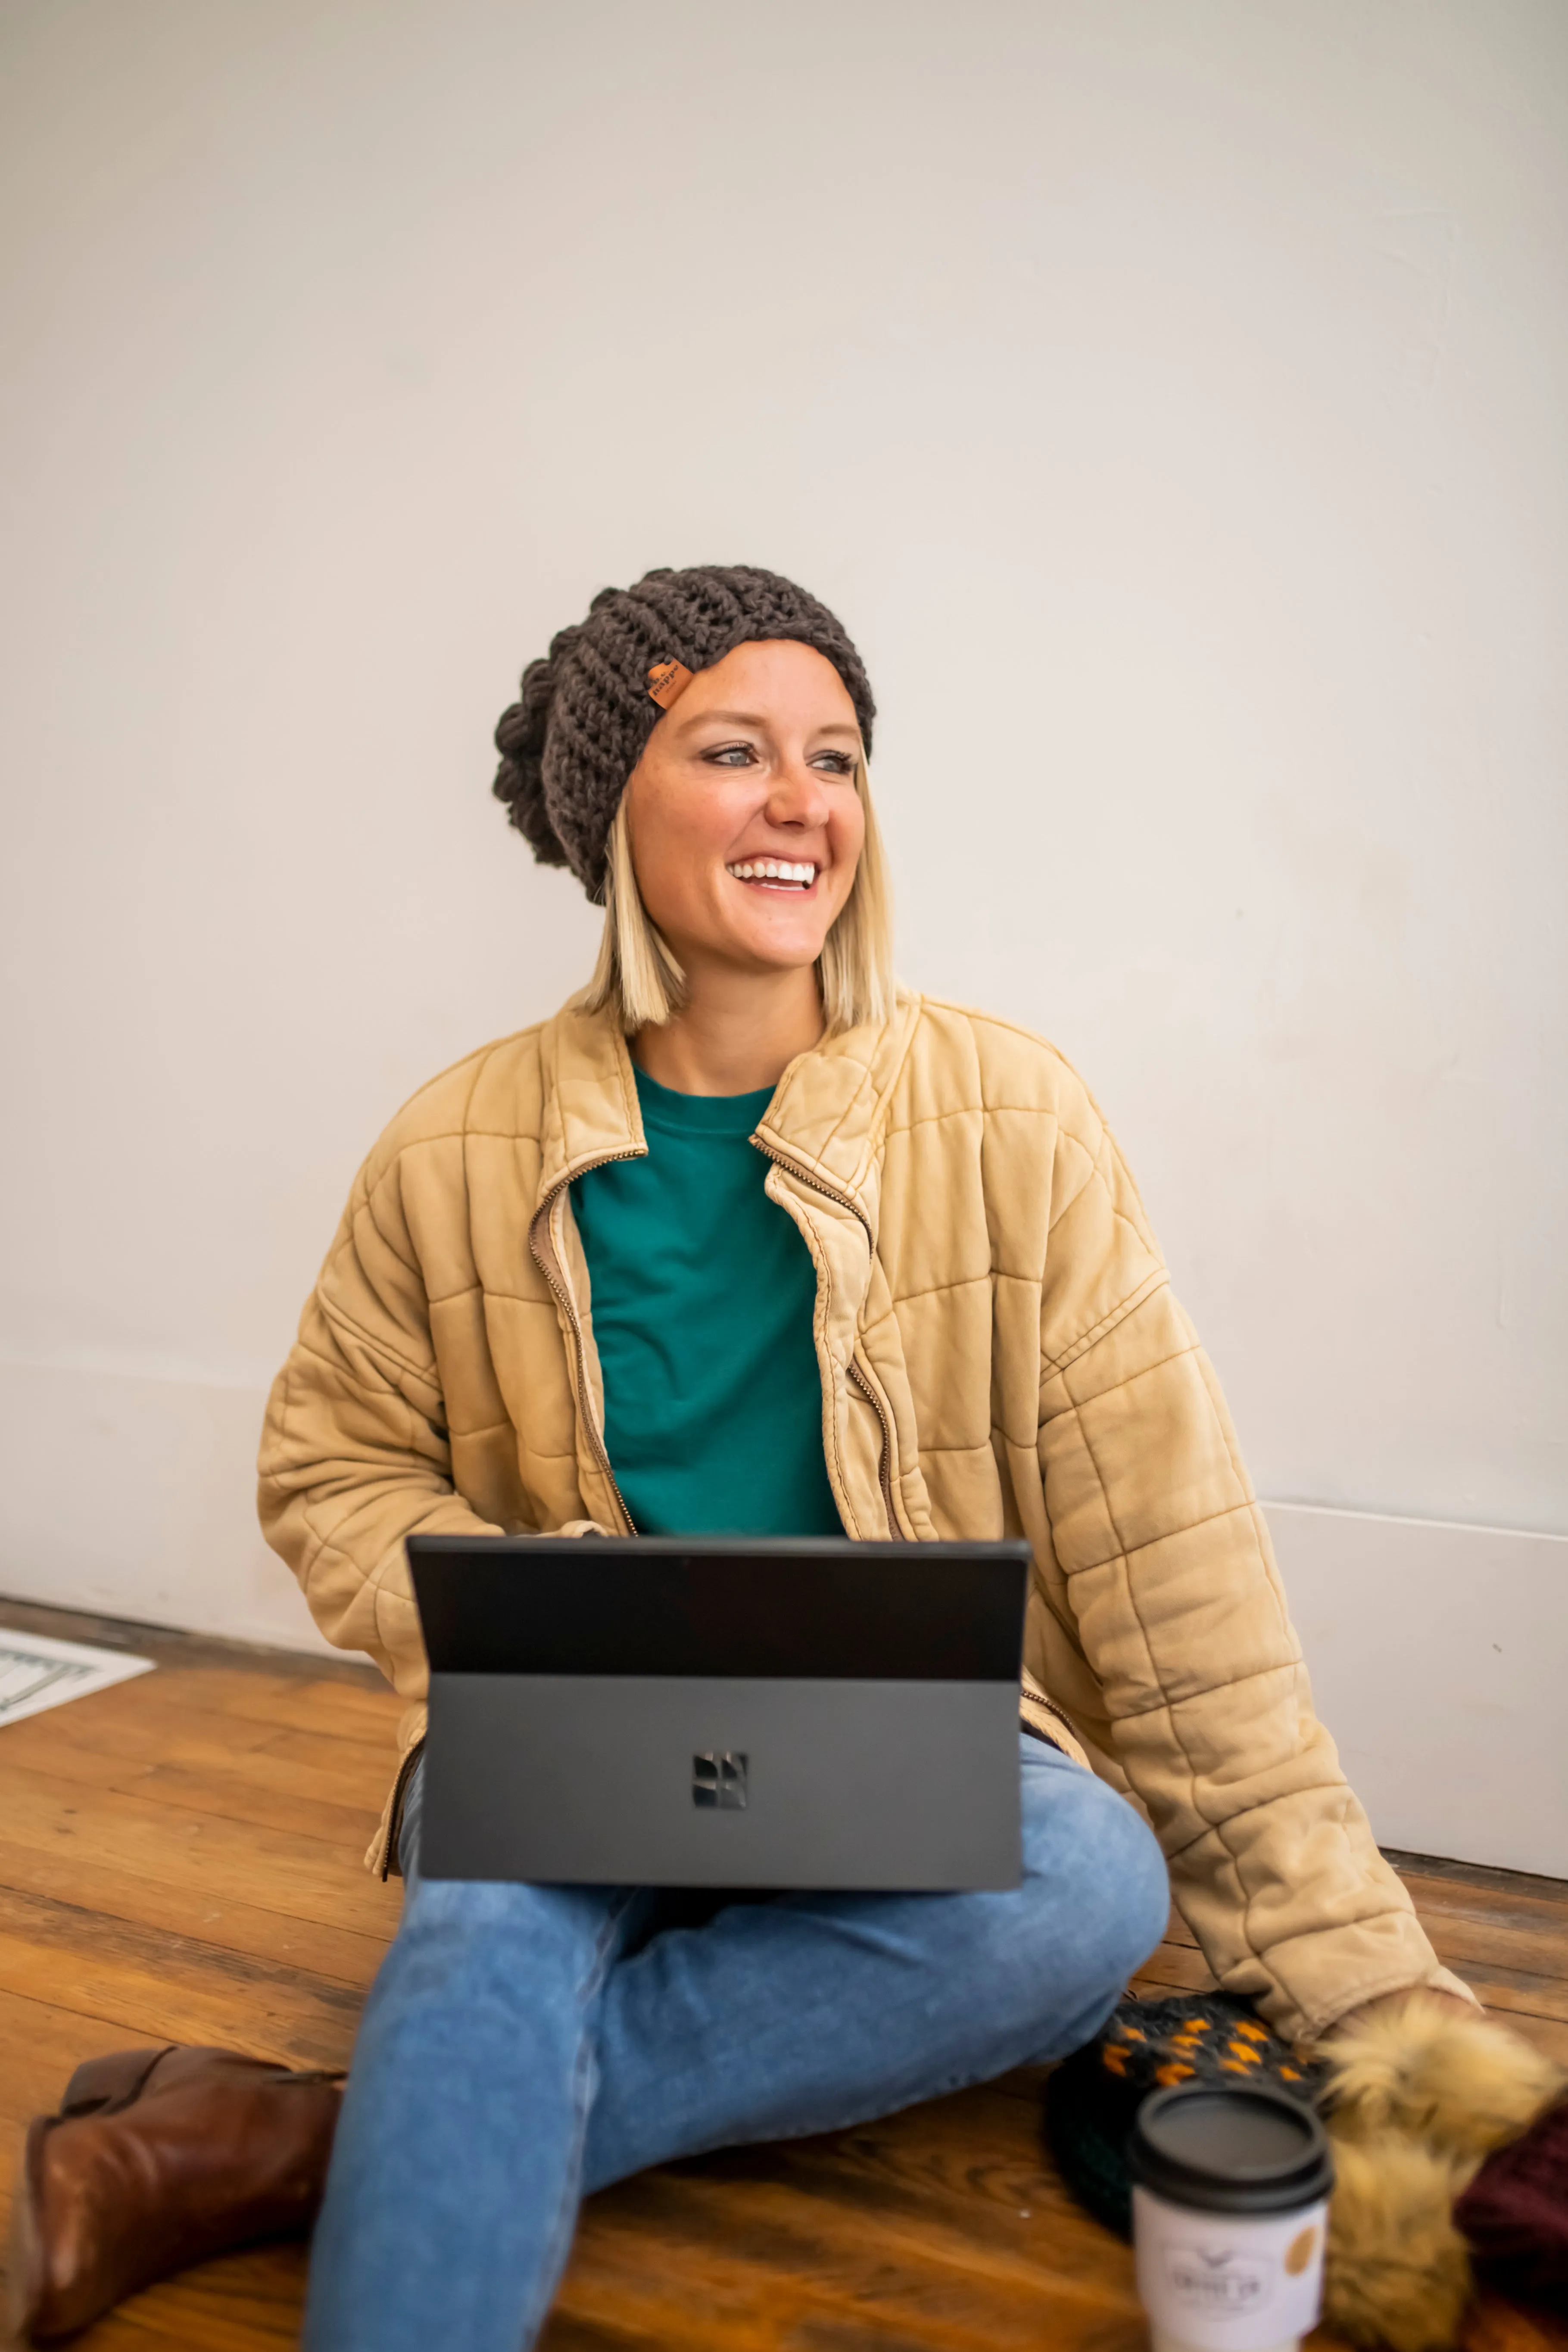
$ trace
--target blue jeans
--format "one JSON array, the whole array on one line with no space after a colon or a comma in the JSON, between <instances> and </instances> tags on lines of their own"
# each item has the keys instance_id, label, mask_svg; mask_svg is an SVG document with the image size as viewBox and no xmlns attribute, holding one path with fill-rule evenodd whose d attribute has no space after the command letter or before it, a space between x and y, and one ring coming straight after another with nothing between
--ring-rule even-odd
<instances>
[{"instance_id":1,"label":"blue jeans","mask_svg":"<svg viewBox=\"0 0 1568 2352\"><path fill-rule=\"evenodd\" d=\"M1024 1878L1011 1892L903 1895L798 1893L707 1899L647 1889L422 1880L417 1870L419 1776L412 1783L401 1848L406 1877L403 1921L366 2004L313 2249L303 2347L310 2352L518 2352L534 2341L564 2267L582 2197L648 2166L729 2145L830 2131L1074 2049L1093 2035L1166 1927L1168 1882L1157 1844L1137 1814L1111 1790L1043 1742L1021 1735Z\"/></svg>"}]
</instances>

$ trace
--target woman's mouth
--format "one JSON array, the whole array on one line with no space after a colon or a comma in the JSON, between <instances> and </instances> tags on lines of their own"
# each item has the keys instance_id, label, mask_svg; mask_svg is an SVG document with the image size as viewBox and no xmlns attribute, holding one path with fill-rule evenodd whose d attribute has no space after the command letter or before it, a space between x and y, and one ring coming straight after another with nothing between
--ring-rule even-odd
<instances>
[{"instance_id":1,"label":"woman's mouth","mask_svg":"<svg viewBox=\"0 0 1568 2352\"><path fill-rule=\"evenodd\" d=\"M815 862L791 861L764 857L726 864L726 870L733 878L754 887L781 890L807 891L812 887L820 869Z\"/></svg>"}]
</instances>

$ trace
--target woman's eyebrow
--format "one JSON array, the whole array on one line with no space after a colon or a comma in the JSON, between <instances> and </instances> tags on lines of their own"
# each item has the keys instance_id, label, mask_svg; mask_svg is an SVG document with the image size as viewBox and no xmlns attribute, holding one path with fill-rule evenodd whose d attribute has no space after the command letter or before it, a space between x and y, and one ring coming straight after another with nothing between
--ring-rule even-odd
<instances>
[{"instance_id":1,"label":"woman's eyebrow","mask_svg":"<svg viewBox=\"0 0 1568 2352\"><path fill-rule=\"evenodd\" d=\"M693 714L687 719L681 732L708 723L763 729L770 723L763 715L733 710L711 709ZM825 722L809 731L820 734L840 734L858 740L858 729L854 720Z\"/></svg>"}]
</instances>

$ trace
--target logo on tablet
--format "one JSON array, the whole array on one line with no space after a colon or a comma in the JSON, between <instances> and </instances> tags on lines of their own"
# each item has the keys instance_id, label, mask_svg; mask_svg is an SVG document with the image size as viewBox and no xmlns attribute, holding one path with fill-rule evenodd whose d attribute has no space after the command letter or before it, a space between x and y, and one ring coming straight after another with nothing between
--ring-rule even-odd
<instances>
[{"instance_id":1,"label":"logo on tablet","mask_svg":"<svg viewBox=\"0 0 1568 2352\"><path fill-rule=\"evenodd\" d=\"M692 1802L700 1809L746 1810L748 1759L745 1753L734 1751L704 1751L694 1755L692 1761Z\"/></svg>"}]
</instances>

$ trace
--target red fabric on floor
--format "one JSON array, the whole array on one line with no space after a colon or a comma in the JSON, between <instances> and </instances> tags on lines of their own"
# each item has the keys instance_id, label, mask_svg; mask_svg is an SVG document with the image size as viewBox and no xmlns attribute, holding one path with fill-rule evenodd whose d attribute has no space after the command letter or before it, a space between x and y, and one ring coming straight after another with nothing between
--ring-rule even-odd
<instances>
[{"instance_id":1,"label":"red fabric on floor","mask_svg":"<svg viewBox=\"0 0 1568 2352\"><path fill-rule=\"evenodd\" d=\"M1456 2219L1471 2249L1478 2269L1487 2283L1506 2294L1538 2303L1555 2312L1568 2312L1568 2105L1567 2101L1547 2111L1523 2137L1490 2156L1456 2207Z\"/></svg>"}]
</instances>

